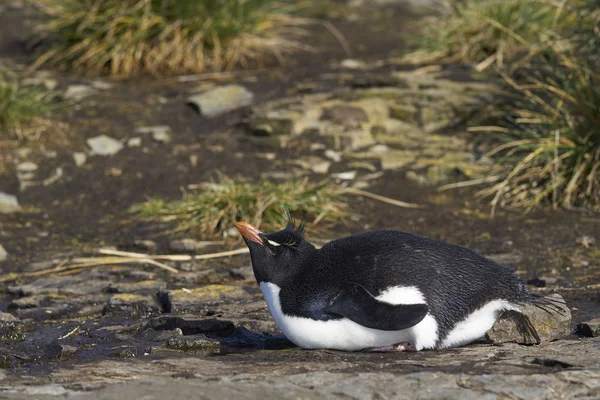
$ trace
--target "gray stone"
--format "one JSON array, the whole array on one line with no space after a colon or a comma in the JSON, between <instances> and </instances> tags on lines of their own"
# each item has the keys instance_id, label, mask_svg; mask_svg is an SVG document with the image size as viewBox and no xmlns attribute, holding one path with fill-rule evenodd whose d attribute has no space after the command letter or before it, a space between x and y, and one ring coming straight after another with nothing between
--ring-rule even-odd
<instances>
[{"instance_id":1,"label":"gray stone","mask_svg":"<svg viewBox=\"0 0 600 400\"><path fill-rule=\"evenodd\" d=\"M133 137L129 139L128 138L127 145L129 147L140 147L142 144L142 138L138 137Z\"/></svg>"},{"instance_id":2,"label":"gray stone","mask_svg":"<svg viewBox=\"0 0 600 400\"><path fill-rule=\"evenodd\" d=\"M19 321L18 320L18 318L11 314L10 313L0 312L0 321L9 322Z\"/></svg>"},{"instance_id":3,"label":"gray stone","mask_svg":"<svg viewBox=\"0 0 600 400\"><path fill-rule=\"evenodd\" d=\"M548 303L541 306L537 306L529 304L520 307L522 312L512 311L503 311L492 328L486 333L486 337L494 344L513 342L521 344L538 344L542 342L547 342L563 338L567 336L571 333L571 311L562 297L558 294L554 294L544 298Z\"/></svg>"},{"instance_id":4,"label":"gray stone","mask_svg":"<svg viewBox=\"0 0 600 400\"><path fill-rule=\"evenodd\" d=\"M329 108L328 108L323 111L322 119L342 124L350 122L361 123L370 121L366 112L361 108L353 106L345 106L341 105Z\"/></svg>"},{"instance_id":5,"label":"gray stone","mask_svg":"<svg viewBox=\"0 0 600 400\"><path fill-rule=\"evenodd\" d=\"M38 165L32 162L23 162L18 164L16 168L17 172L24 173L30 172L34 172L38 169Z\"/></svg>"},{"instance_id":6,"label":"gray stone","mask_svg":"<svg viewBox=\"0 0 600 400\"><path fill-rule=\"evenodd\" d=\"M201 114L210 118L215 117L234 110L251 105L254 100L254 94L242 86L236 85L228 85L220 87L192 96L188 98L188 104Z\"/></svg>"},{"instance_id":7,"label":"gray stone","mask_svg":"<svg viewBox=\"0 0 600 400\"><path fill-rule=\"evenodd\" d=\"M69 100L70 99L78 101L95 93L94 88L86 85L77 84L75 85L69 85L66 90L64 94L64 98Z\"/></svg>"},{"instance_id":8,"label":"gray stone","mask_svg":"<svg viewBox=\"0 0 600 400\"><path fill-rule=\"evenodd\" d=\"M587 337L596 337L600 336L600 318L596 318L591 320L585 321L578 324L577 329L580 334Z\"/></svg>"},{"instance_id":9,"label":"gray stone","mask_svg":"<svg viewBox=\"0 0 600 400\"><path fill-rule=\"evenodd\" d=\"M104 156L113 155L117 153L123 149L123 144L119 141L106 135L99 135L86 141L88 145L91 149L93 154L102 155Z\"/></svg>"},{"instance_id":10,"label":"gray stone","mask_svg":"<svg viewBox=\"0 0 600 400\"><path fill-rule=\"evenodd\" d=\"M171 141L171 134L172 132L170 127L165 125L160 125L158 126L149 126L136 128L134 132L137 134L151 134L152 139L157 142L163 143L167 143Z\"/></svg>"},{"instance_id":11,"label":"gray stone","mask_svg":"<svg viewBox=\"0 0 600 400\"><path fill-rule=\"evenodd\" d=\"M83 152L74 152L73 154L73 158L76 166L79 167L85 164L85 163L87 159L87 155Z\"/></svg>"},{"instance_id":12,"label":"gray stone","mask_svg":"<svg viewBox=\"0 0 600 400\"><path fill-rule=\"evenodd\" d=\"M4 193L5 192L0 192L0 214L9 214L22 211L19 204L16 196Z\"/></svg>"},{"instance_id":13,"label":"gray stone","mask_svg":"<svg viewBox=\"0 0 600 400\"><path fill-rule=\"evenodd\" d=\"M6 260L8 256L8 252L6 251L2 245L0 245L0 262Z\"/></svg>"}]
</instances>

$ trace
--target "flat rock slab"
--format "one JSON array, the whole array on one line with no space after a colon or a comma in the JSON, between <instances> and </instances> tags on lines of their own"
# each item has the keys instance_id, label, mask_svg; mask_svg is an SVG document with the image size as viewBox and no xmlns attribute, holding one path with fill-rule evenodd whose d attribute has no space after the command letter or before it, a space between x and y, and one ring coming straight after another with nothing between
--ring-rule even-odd
<instances>
[{"instance_id":1,"label":"flat rock slab","mask_svg":"<svg viewBox=\"0 0 600 400\"><path fill-rule=\"evenodd\" d=\"M215 117L236 109L249 106L254 102L254 94L242 86L236 85L228 85L214 89L189 97L187 102L190 106L203 115L210 118Z\"/></svg>"},{"instance_id":2,"label":"flat rock slab","mask_svg":"<svg viewBox=\"0 0 600 400\"><path fill-rule=\"evenodd\" d=\"M492 343L496 344L512 342L522 344L538 344L563 338L567 336L571 333L571 312L564 299L559 294L554 294L544 298L548 303L542 306L528 305L521 307L521 313L514 311L507 311L502 313L492 328L487 332L486 336Z\"/></svg>"},{"instance_id":3,"label":"flat rock slab","mask_svg":"<svg viewBox=\"0 0 600 400\"><path fill-rule=\"evenodd\" d=\"M124 148L123 144L119 141L106 135L101 135L91 138L86 141L88 145L91 149L93 154L101 155L106 156L113 155L117 153Z\"/></svg>"}]
</instances>

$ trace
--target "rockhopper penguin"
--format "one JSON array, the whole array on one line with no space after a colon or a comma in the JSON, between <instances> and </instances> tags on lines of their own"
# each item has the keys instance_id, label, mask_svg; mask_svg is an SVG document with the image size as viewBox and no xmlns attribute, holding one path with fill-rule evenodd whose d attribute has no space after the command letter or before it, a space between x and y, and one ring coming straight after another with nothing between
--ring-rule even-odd
<instances>
[{"instance_id":1,"label":"rockhopper penguin","mask_svg":"<svg viewBox=\"0 0 600 400\"><path fill-rule=\"evenodd\" d=\"M265 233L245 222L238 222L236 226L249 248L254 274L275 321L287 338L301 348L310 349L325 348L352 351L368 349L381 351L439 349L464 345L483 337L503 310L519 310L519 305L538 302L541 298L530 292L518 276L509 268L498 264L467 248L395 230L378 230L335 239L318 250L304 238L303 228L289 223L284 229L274 233Z\"/></svg>"}]
</instances>

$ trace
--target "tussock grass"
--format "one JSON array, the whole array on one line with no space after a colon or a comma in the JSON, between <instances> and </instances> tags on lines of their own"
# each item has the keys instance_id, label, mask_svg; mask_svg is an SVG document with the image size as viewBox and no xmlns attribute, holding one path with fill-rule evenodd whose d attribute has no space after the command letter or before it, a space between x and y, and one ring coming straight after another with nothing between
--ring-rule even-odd
<instances>
[{"instance_id":1,"label":"tussock grass","mask_svg":"<svg viewBox=\"0 0 600 400\"><path fill-rule=\"evenodd\" d=\"M509 65L531 53L537 53L545 49L548 41L556 39L560 33L573 28L577 23L577 16L569 2L549 0L468 0L455 3L449 13L432 17L425 23L424 37L417 43L421 50L410 55L408 59L419 62L423 62L440 60L450 62L477 63L481 70L493 64L500 65Z\"/></svg>"},{"instance_id":2,"label":"tussock grass","mask_svg":"<svg viewBox=\"0 0 600 400\"><path fill-rule=\"evenodd\" d=\"M50 22L41 27L42 37L48 39L52 47L37 59L35 66L48 65L78 70L90 74L108 74L114 76L131 76L142 73L161 75L227 70L252 63L260 63L272 58L282 59L287 53L305 47L293 39L304 32L298 27L306 21L286 15L286 10L277 0L233 0L211 1L183 0L32 0L50 16Z\"/></svg>"},{"instance_id":3,"label":"tussock grass","mask_svg":"<svg viewBox=\"0 0 600 400\"><path fill-rule=\"evenodd\" d=\"M556 54L556 60L549 64L528 69L526 77L517 81L505 75L505 79L514 90L504 103L497 104L496 117L499 121L498 131L505 142L493 150L492 154L501 155L499 162L506 172L500 182L480 192L483 196L493 196L492 205L494 210L497 206L517 207L529 210L548 200L555 207L573 208L578 206L600 207L600 75L580 59L573 59L561 54Z\"/></svg>"},{"instance_id":4,"label":"tussock grass","mask_svg":"<svg viewBox=\"0 0 600 400\"><path fill-rule=\"evenodd\" d=\"M42 91L34 87L28 87L21 85L15 76L9 72L0 69L0 139L36 139L53 124L43 117L56 107L54 103L54 94Z\"/></svg>"},{"instance_id":5,"label":"tussock grass","mask_svg":"<svg viewBox=\"0 0 600 400\"><path fill-rule=\"evenodd\" d=\"M201 190L186 194L182 200L170 202L158 199L153 199L133 207L132 211L136 213L144 220L171 222L175 224L175 232L190 232L205 238L222 237L239 221L244 220L266 231L279 231L286 222L286 212L302 218L313 229L326 229L328 224L348 217L349 213L343 194L343 188L328 182L311 183L307 178L280 182L262 180L255 184L244 182L238 182L221 174L217 181L203 186Z\"/></svg>"}]
</instances>

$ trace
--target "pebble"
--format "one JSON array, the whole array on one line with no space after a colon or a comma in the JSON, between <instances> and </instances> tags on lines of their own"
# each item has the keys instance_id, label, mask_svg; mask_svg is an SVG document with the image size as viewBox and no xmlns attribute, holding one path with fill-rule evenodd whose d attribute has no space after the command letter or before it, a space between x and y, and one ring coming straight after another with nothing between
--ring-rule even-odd
<instances>
[{"instance_id":1,"label":"pebble","mask_svg":"<svg viewBox=\"0 0 600 400\"><path fill-rule=\"evenodd\" d=\"M83 152L74 152L73 154L73 158L76 166L79 167L80 167L85 164L87 159L87 155Z\"/></svg>"},{"instance_id":2,"label":"pebble","mask_svg":"<svg viewBox=\"0 0 600 400\"><path fill-rule=\"evenodd\" d=\"M17 172L21 173L25 173L34 172L38 169L38 165L32 162L22 162L17 165L16 170Z\"/></svg>"},{"instance_id":3,"label":"pebble","mask_svg":"<svg viewBox=\"0 0 600 400\"><path fill-rule=\"evenodd\" d=\"M94 88L86 85L77 84L77 85L69 85L63 95L65 99L70 99L78 101L95 93Z\"/></svg>"},{"instance_id":4,"label":"pebble","mask_svg":"<svg viewBox=\"0 0 600 400\"><path fill-rule=\"evenodd\" d=\"M349 69L362 69L366 68L366 64L363 61L354 59L345 59L340 63L340 67L342 68Z\"/></svg>"},{"instance_id":5,"label":"pebble","mask_svg":"<svg viewBox=\"0 0 600 400\"><path fill-rule=\"evenodd\" d=\"M228 85L220 87L198 94L192 96L188 98L187 103L197 111L203 115L210 118L219 116L225 113L244 107L250 106L254 101L254 94L242 86L236 85Z\"/></svg>"},{"instance_id":6,"label":"pebble","mask_svg":"<svg viewBox=\"0 0 600 400\"><path fill-rule=\"evenodd\" d=\"M332 174L332 177L335 178L343 180L351 180L355 179L356 175L357 175L357 171L353 170L354 171L350 171Z\"/></svg>"},{"instance_id":7,"label":"pebble","mask_svg":"<svg viewBox=\"0 0 600 400\"><path fill-rule=\"evenodd\" d=\"M8 256L8 252L6 251L2 245L0 245L0 262L6 260Z\"/></svg>"},{"instance_id":8,"label":"pebble","mask_svg":"<svg viewBox=\"0 0 600 400\"><path fill-rule=\"evenodd\" d=\"M137 134L151 134L152 139L160 143L167 143L171 141L171 134L172 132L170 127L165 125L161 125L157 126L149 126L136 128L134 132Z\"/></svg>"},{"instance_id":9,"label":"pebble","mask_svg":"<svg viewBox=\"0 0 600 400\"><path fill-rule=\"evenodd\" d=\"M123 149L123 144L119 141L106 135L99 135L86 141L88 145L91 149L93 154L101 155L104 156L113 155L117 153Z\"/></svg>"},{"instance_id":10,"label":"pebble","mask_svg":"<svg viewBox=\"0 0 600 400\"><path fill-rule=\"evenodd\" d=\"M142 138L138 137L133 137L129 139L128 138L127 145L129 147L141 147L142 143Z\"/></svg>"},{"instance_id":11,"label":"pebble","mask_svg":"<svg viewBox=\"0 0 600 400\"><path fill-rule=\"evenodd\" d=\"M9 214L22 211L19 204L16 196L12 195L2 192L0 192L0 214Z\"/></svg>"},{"instance_id":12,"label":"pebble","mask_svg":"<svg viewBox=\"0 0 600 400\"><path fill-rule=\"evenodd\" d=\"M342 152L337 151L329 149L327 150L326 150L324 154L325 156L326 157L337 163L338 163L341 161L342 157Z\"/></svg>"}]
</instances>

